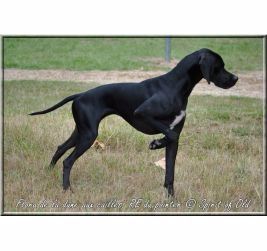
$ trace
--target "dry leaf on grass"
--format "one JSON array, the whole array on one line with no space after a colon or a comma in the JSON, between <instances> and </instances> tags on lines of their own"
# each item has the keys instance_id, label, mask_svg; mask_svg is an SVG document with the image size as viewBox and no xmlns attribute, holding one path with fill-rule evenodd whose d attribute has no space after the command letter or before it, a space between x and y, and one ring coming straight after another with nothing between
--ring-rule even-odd
<instances>
[{"instance_id":1,"label":"dry leaf on grass","mask_svg":"<svg viewBox=\"0 0 267 251\"><path fill-rule=\"evenodd\" d=\"M165 157L153 163L155 164L155 165L160 167L165 170L166 167L164 166L166 166L165 161Z\"/></svg>"},{"instance_id":2,"label":"dry leaf on grass","mask_svg":"<svg viewBox=\"0 0 267 251\"><path fill-rule=\"evenodd\" d=\"M97 140L93 143L93 147L97 148L95 149L99 149L104 150L105 149L105 145L101 142Z\"/></svg>"}]
</instances>

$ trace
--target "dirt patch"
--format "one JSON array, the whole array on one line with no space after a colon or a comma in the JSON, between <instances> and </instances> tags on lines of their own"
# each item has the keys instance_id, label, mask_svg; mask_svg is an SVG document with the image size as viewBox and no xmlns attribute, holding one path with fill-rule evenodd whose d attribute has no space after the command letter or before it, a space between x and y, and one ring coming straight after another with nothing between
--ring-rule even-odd
<instances>
[{"instance_id":1,"label":"dirt patch","mask_svg":"<svg viewBox=\"0 0 267 251\"><path fill-rule=\"evenodd\" d=\"M58 70L32 70L10 69L4 69L4 80L22 80L57 81L90 82L98 83L102 84L122 82L138 82L148 78L156 77L165 73L166 72L158 70L156 71L144 71L140 70L126 71L80 71ZM259 71L254 71L252 72L247 72L237 73L239 80L237 84L233 88L226 90L221 89L213 85L209 86L205 80L202 80L193 90L192 94L199 95L207 94L219 96L227 96L231 95L236 96L243 96L260 98L264 98L263 72Z\"/></svg>"},{"instance_id":2,"label":"dirt patch","mask_svg":"<svg viewBox=\"0 0 267 251\"><path fill-rule=\"evenodd\" d=\"M164 58L160 57L144 57L146 58L141 57L137 57L136 60L138 61L142 61L144 62L151 67L156 70L160 69L169 68L174 68L177 64L179 61L178 59L174 59L174 58L169 61L171 62L166 62L166 60ZM143 70L142 67L141 70Z\"/></svg>"}]
</instances>

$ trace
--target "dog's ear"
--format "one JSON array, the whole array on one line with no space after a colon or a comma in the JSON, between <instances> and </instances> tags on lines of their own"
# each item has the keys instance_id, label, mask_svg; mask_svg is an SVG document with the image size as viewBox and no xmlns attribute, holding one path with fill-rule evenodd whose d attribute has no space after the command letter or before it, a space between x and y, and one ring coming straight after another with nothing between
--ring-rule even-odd
<instances>
[{"instance_id":1,"label":"dog's ear","mask_svg":"<svg viewBox=\"0 0 267 251\"><path fill-rule=\"evenodd\" d=\"M201 55L199 63L201 72L203 76L203 79L204 77L207 81L209 85L210 83L210 78L212 74L213 68L213 63L211 62L211 58L208 56L204 54L202 55Z\"/></svg>"}]
</instances>

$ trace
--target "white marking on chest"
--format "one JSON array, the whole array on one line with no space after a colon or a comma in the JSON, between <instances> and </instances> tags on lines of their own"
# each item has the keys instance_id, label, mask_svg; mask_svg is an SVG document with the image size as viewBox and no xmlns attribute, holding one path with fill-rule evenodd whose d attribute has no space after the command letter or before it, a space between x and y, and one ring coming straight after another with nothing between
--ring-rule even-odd
<instances>
[{"instance_id":1,"label":"white marking on chest","mask_svg":"<svg viewBox=\"0 0 267 251\"><path fill-rule=\"evenodd\" d=\"M186 113L184 112L186 111L182 110L179 115L175 116L175 117L174 121L170 124L170 128L171 130L184 118Z\"/></svg>"}]
</instances>

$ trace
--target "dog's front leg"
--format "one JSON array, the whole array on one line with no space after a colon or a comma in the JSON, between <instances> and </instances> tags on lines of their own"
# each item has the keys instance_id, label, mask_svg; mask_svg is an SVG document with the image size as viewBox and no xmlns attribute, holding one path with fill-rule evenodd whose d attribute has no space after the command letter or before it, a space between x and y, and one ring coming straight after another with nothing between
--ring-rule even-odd
<instances>
[{"instance_id":1,"label":"dog's front leg","mask_svg":"<svg viewBox=\"0 0 267 251\"><path fill-rule=\"evenodd\" d=\"M175 162L178 150L179 141L180 135L184 125L185 120L185 116L183 119L174 129L178 135L178 137L176 141L171 142L167 141L166 143L165 156L166 164L165 179L164 186L167 190L168 194L168 196L174 196L174 190L173 186L174 182L175 166Z\"/></svg>"},{"instance_id":2,"label":"dog's front leg","mask_svg":"<svg viewBox=\"0 0 267 251\"><path fill-rule=\"evenodd\" d=\"M168 126L157 119L156 118L164 116L168 113L170 109L168 109L168 100L164 99L164 98L157 94L156 94L150 98L140 105L134 112L134 116L137 118L141 119L147 123L149 125L155 129L158 130L159 133L163 133L166 137L168 141L176 141L178 138L178 134Z\"/></svg>"},{"instance_id":3,"label":"dog's front leg","mask_svg":"<svg viewBox=\"0 0 267 251\"><path fill-rule=\"evenodd\" d=\"M168 194L168 198L170 196L174 196L174 190L173 186L174 180L175 162L178 149L178 139L177 141L167 142L166 147L165 160L166 158L166 169L164 186L167 190Z\"/></svg>"}]
</instances>

